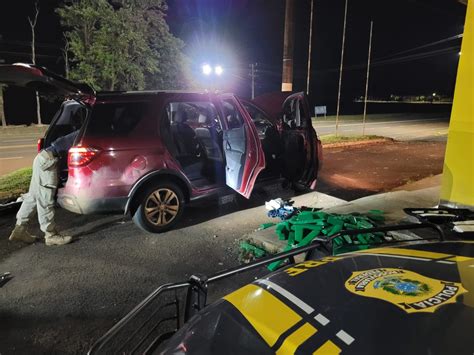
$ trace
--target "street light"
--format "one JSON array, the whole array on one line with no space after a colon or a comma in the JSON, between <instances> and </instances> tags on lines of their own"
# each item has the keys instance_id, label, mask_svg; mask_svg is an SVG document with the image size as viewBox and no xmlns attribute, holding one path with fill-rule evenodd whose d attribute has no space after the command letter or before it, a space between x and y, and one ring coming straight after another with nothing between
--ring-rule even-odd
<instances>
[{"instance_id":1,"label":"street light","mask_svg":"<svg viewBox=\"0 0 474 355\"><path fill-rule=\"evenodd\" d=\"M212 72L212 67L208 64L204 64L202 67L202 71L204 75L209 76Z\"/></svg>"},{"instance_id":2,"label":"street light","mask_svg":"<svg viewBox=\"0 0 474 355\"><path fill-rule=\"evenodd\" d=\"M214 70L215 74L218 76L219 76L223 74L223 70L222 66L219 65L215 67Z\"/></svg>"}]
</instances>

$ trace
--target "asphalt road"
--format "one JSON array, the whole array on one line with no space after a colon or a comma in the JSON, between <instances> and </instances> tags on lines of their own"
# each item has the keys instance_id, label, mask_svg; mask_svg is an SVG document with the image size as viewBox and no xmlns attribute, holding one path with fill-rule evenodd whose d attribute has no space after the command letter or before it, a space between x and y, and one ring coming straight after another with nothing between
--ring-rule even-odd
<instances>
[{"instance_id":1,"label":"asphalt road","mask_svg":"<svg viewBox=\"0 0 474 355\"><path fill-rule=\"evenodd\" d=\"M8 243L7 237L12 228L13 216L0 216L0 273L10 271L14 278L0 289L0 354L50 354L54 353L69 354L85 353L90 345L118 320L160 284L188 279L191 273L211 274L238 264L237 239L253 231L260 223L269 222L262 205L268 196L262 193L250 202L231 202L221 206L214 200L203 201L186 209L183 223L176 229L160 235L146 233L137 228L130 219L123 220L120 216L80 216L61 210L58 214L58 225L73 227L69 230L75 237L75 243L60 247L48 247L41 243L26 246L19 243ZM263 275L267 271L262 270L234 278L210 288L211 301L237 287L251 281L255 275ZM40 233L35 225L31 231Z\"/></svg>"},{"instance_id":2,"label":"asphalt road","mask_svg":"<svg viewBox=\"0 0 474 355\"><path fill-rule=\"evenodd\" d=\"M0 176L21 168L31 166L37 151L37 141L41 136L36 133L20 132L17 134L0 136Z\"/></svg>"},{"instance_id":3,"label":"asphalt road","mask_svg":"<svg viewBox=\"0 0 474 355\"><path fill-rule=\"evenodd\" d=\"M377 135L389 137L398 140L446 140L449 122L449 117L441 115L436 117L432 115L412 114L393 114L389 115L376 115L370 116L365 126L365 134L370 135ZM358 119L352 119L350 120L344 119L339 122L338 134L343 135L360 135L363 131L362 116ZM319 135L334 134L336 122L332 119L317 118L313 124Z\"/></svg>"},{"instance_id":4,"label":"asphalt road","mask_svg":"<svg viewBox=\"0 0 474 355\"><path fill-rule=\"evenodd\" d=\"M449 117L441 115L437 117L433 117L433 115L419 114L388 114L386 115L369 115L365 130L367 135L378 135L390 137L399 140L446 140L449 121ZM14 135L0 136L0 176L8 173L20 168L31 166L33 160L36 154L36 145L37 141L42 135L39 133L31 133L26 131ZM361 117L356 119L343 117L339 125L339 134L344 135L357 135L362 134L362 128ZM335 121L331 119L318 118L313 124L319 135L333 134L335 131Z\"/></svg>"},{"instance_id":5,"label":"asphalt road","mask_svg":"<svg viewBox=\"0 0 474 355\"><path fill-rule=\"evenodd\" d=\"M7 271L12 273L13 279L0 288L0 354L69 354L84 353L95 340L160 284L187 279L193 273L212 274L218 271L238 264L238 239L269 220L262 205L271 197L290 197L292 192L275 187L266 191L256 192L248 203L241 199L221 205L214 200L202 201L186 208L183 222L176 229L160 235L147 234L136 227L130 219L124 219L120 216L80 216L59 209L58 216L58 226L75 237L75 243L60 247L46 247L42 242L32 245L8 242L7 238L14 225L14 214L0 216L0 274ZM246 275L234 278L210 288L210 301L267 272L262 269ZM379 165L382 170L391 162L396 160L374 152L368 160L363 172L371 175L374 171L372 164ZM338 148L332 158L339 170L331 172L341 174L340 167L349 164L336 154L345 148ZM353 176L349 180L367 181L366 176ZM36 222L31 229L34 234L41 235ZM338 179L331 175L330 181L347 181ZM399 157L400 151L396 150L392 154ZM391 145L395 148L401 143Z\"/></svg>"}]
</instances>

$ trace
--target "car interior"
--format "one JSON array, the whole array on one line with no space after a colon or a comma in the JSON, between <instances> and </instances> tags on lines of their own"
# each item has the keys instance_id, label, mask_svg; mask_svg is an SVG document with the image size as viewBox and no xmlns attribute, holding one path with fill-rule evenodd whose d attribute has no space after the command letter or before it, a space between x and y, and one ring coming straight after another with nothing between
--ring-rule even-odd
<instances>
[{"instance_id":1,"label":"car interior","mask_svg":"<svg viewBox=\"0 0 474 355\"><path fill-rule=\"evenodd\" d=\"M225 159L223 149L223 131L218 118L216 107L210 102L203 101L199 102L184 101L168 103L166 107L166 119L162 120L162 139L172 155L180 164L185 174L197 188L225 183L226 179ZM303 118L300 100L296 98L288 101L285 105L281 119L283 129L281 134L262 110L248 102L244 102L244 106L249 113L256 127L266 159L266 167L259 176L260 179L277 177L282 175L291 180L296 180L303 174L306 158L305 127L306 123ZM243 124L233 112L234 108L224 100L223 107L226 121L229 129L225 134L239 136L245 135ZM237 170L242 169L243 162L236 157L235 161L228 162L232 169ZM233 150L246 148L233 146ZM244 152L240 152L240 158L244 158Z\"/></svg>"},{"instance_id":2,"label":"car interior","mask_svg":"<svg viewBox=\"0 0 474 355\"><path fill-rule=\"evenodd\" d=\"M264 112L249 102L243 102L244 106L249 113L256 128L261 142L265 157L266 165L265 170L261 172L261 177L267 177L280 176L281 172L282 164L283 142L277 129L271 122Z\"/></svg>"},{"instance_id":3,"label":"car interior","mask_svg":"<svg viewBox=\"0 0 474 355\"><path fill-rule=\"evenodd\" d=\"M282 122L282 137L283 147L282 158L283 170L285 173L285 177L291 181L298 180L303 174L305 169L307 158L307 142L304 140L307 135L307 122L303 119L303 115L301 102L297 97L286 102L283 109Z\"/></svg>"},{"instance_id":4,"label":"car interior","mask_svg":"<svg viewBox=\"0 0 474 355\"><path fill-rule=\"evenodd\" d=\"M88 111L85 106L73 100L70 100L63 103L53 119L44 141L44 149L50 146L52 142L59 138L81 129L87 117ZM62 184L67 180L68 174L67 159L67 155L60 157L59 161L60 171L60 180Z\"/></svg>"},{"instance_id":5,"label":"car interior","mask_svg":"<svg viewBox=\"0 0 474 355\"><path fill-rule=\"evenodd\" d=\"M189 180L197 187L201 187L213 185L225 181L224 170L225 172L225 162L222 150L222 131L215 106L210 102L201 101L203 102L172 102L167 104L166 109L166 119L162 119L162 139L173 157L178 161Z\"/></svg>"}]
</instances>

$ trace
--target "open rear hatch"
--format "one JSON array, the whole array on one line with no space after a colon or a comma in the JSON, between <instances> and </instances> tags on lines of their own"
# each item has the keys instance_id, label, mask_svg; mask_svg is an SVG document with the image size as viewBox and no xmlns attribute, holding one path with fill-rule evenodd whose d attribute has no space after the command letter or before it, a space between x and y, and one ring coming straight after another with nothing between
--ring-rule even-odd
<instances>
[{"instance_id":1,"label":"open rear hatch","mask_svg":"<svg viewBox=\"0 0 474 355\"><path fill-rule=\"evenodd\" d=\"M96 93L89 85L81 83L76 83L66 79L42 67L33 64L15 63L17 64L0 65L0 83L9 85L26 88L37 91L44 95L52 95L61 97L65 100L52 120L44 137L39 139L38 144L38 150L48 147L58 138L66 135L82 127L88 114L89 106L93 105L95 101ZM67 165L67 156L60 156L60 177L62 182L66 181L68 176Z\"/></svg>"},{"instance_id":2,"label":"open rear hatch","mask_svg":"<svg viewBox=\"0 0 474 355\"><path fill-rule=\"evenodd\" d=\"M95 95L95 91L89 85L81 83L76 83L68 80L46 69L46 68L31 64L17 63L6 65L0 65L0 83L10 85L27 88L38 91L43 94L51 94L67 96L73 98L92 99Z\"/></svg>"}]
</instances>

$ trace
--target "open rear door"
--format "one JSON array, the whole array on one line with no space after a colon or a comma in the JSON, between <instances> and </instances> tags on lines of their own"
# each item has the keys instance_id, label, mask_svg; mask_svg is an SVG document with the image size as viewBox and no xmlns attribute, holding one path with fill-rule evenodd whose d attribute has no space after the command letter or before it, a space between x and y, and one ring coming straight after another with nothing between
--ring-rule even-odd
<instances>
[{"instance_id":1,"label":"open rear door","mask_svg":"<svg viewBox=\"0 0 474 355\"><path fill-rule=\"evenodd\" d=\"M28 88L46 94L53 94L66 96L81 97L85 99L95 97L95 91L89 86L87 84L75 83L64 78L42 67L31 64L15 63L17 64L5 65L0 65L0 83L8 85L11 85Z\"/></svg>"},{"instance_id":2,"label":"open rear door","mask_svg":"<svg viewBox=\"0 0 474 355\"><path fill-rule=\"evenodd\" d=\"M253 189L256 179L260 171L265 168L265 159L260 141L258 137L258 133L252 121L250 116L235 96L231 95L221 95L222 111L224 120L223 125L223 149L226 159L226 184L233 189L245 197L249 198Z\"/></svg>"},{"instance_id":3,"label":"open rear door","mask_svg":"<svg viewBox=\"0 0 474 355\"><path fill-rule=\"evenodd\" d=\"M303 91L287 97L283 104L281 117L283 148L284 152L283 175L294 183L306 188L314 188L319 168L320 146L317 135L312 125L311 113L306 95Z\"/></svg>"}]
</instances>

